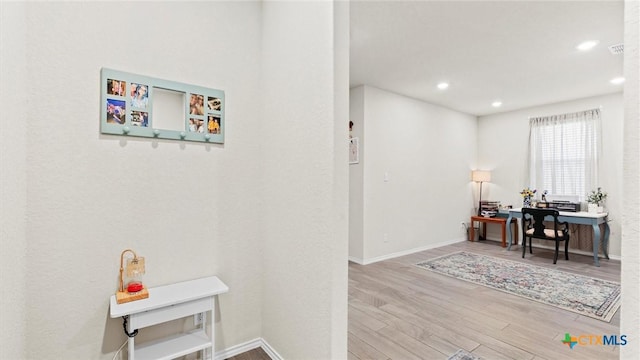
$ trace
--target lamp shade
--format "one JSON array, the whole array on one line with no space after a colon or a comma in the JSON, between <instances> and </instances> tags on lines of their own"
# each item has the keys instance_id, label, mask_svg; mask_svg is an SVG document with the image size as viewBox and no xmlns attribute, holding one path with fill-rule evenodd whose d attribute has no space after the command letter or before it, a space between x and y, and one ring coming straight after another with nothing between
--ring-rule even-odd
<instances>
[{"instance_id":1,"label":"lamp shade","mask_svg":"<svg viewBox=\"0 0 640 360\"><path fill-rule=\"evenodd\" d=\"M490 171L477 170L473 170L475 171L472 171L472 181L477 182L487 182L491 181L491 175Z\"/></svg>"}]
</instances>

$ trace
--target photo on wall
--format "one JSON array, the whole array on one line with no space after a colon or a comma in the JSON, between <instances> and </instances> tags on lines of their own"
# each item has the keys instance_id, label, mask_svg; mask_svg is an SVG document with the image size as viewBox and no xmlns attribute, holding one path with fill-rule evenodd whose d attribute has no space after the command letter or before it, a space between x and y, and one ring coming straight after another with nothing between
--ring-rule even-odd
<instances>
[{"instance_id":1,"label":"photo on wall","mask_svg":"<svg viewBox=\"0 0 640 360\"><path fill-rule=\"evenodd\" d=\"M148 114L147 112L135 111L131 111L131 124L134 126L147 127L149 126L148 121Z\"/></svg>"},{"instance_id":2,"label":"photo on wall","mask_svg":"<svg viewBox=\"0 0 640 360\"><path fill-rule=\"evenodd\" d=\"M191 94L190 99L190 107L189 114L196 115L204 115L204 97L203 95L195 94Z\"/></svg>"},{"instance_id":3,"label":"photo on wall","mask_svg":"<svg viewBox=\"0 0 640 360\"><path fill-rule=\"evenodd\" d=\"M125 125L126 106L126 102L122 100L110 99L106 99L106 122L110 124Z\"/></svg>"},{"instance_id":4,"label":"photo on wall","mask_svg":"<svg viewBox=\"0 0 640 360\"><path fill-rule=\"evenodd\" d=\"M201 119L194 118L190 118L188 128L190 132L204 133L204 121Z\"/></svg>"},{"instance_id":5,"label":"photo on wall","mask_svg":"<svg viewBox=\"0 0 640 360\"><path fill-rule=\"evenodd\" d=\"M354 137L349 139L349 164L357 164L359 161L359 139L356 137Z\"/></svg>"},{"instance_id":6,"label":"photo on wall","mask_svg":"<svg viewBox=\"0 0 640 360\"><path fill-rule=\"evenodd\" d=\"M216 116L211 116L211 114L208 118L207 128L207 132L211 134L219 134L220 132L220 117Z\"/></svg>"},{"instance_id":7,"label":"photo on wall","mask_svg":"<svg viewBox=\"0 0 640 360\"><path fill-rule=\"evenodd\" d=\"M221 108L222 104L221 99L214 97L208 97L208 102L207 100L209 112L210 111L221 111Z\"/></svg>"},{"instance_id":8,"label":"photo on wall","mask_svg":"<svg viewBox=\"0 0 640 360\"><path fill-rule=\"evenodd\" d=\"M149 99L148 94L148 85L132 83L131 86L131 103L132 107L143 109L146 109L148 104Z\"/></svg>"},{"instance_id":9,"label":"photo on wall","mask_svg":"<svg viewBox=\"0 0 640 360\"><path fill-rule=\"evenodd\" d=\"M121 96L125 96L126 92L126 81L113 79L108 79L107 82L107 94L112 95Z\"/></svg>"}]
</instances>

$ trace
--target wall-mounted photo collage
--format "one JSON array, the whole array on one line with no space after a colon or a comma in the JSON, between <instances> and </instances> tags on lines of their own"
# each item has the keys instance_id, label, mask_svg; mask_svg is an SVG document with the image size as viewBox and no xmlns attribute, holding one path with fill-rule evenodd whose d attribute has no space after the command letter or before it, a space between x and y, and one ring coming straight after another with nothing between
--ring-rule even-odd
<instances>
[{"instance_id":1,"label":"wall-mounted photo collage","mask_svg":"<svg viewBox=\"0 0 640 360\"><path fill-rule=\"evenodd\" d=\"M101 72L101 132L106 134L216 143L224 143L224 94L222 90L213 89L113 70L103 68Z\"/></svg>"}]
</instances>

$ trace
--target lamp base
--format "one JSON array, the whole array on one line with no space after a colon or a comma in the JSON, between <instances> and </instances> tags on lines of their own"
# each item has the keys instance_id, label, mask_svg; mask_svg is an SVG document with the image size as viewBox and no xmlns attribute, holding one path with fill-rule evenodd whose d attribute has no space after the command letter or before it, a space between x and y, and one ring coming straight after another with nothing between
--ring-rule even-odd
<instances>
[{"instance_id":1,"label":"lamp base","mask_svg":"<svg viewBox=\"0 0 640 360\"><path fill-rule=\"evenodd\" d=\"M145 299L149 297L149 293L147 289L145 287L144 289L138 292L134 293L130 293L126 291L123 292L119 291L116 292L116 302L119 304L125 303L138 300Z\"/></svg>"}]
</instances>

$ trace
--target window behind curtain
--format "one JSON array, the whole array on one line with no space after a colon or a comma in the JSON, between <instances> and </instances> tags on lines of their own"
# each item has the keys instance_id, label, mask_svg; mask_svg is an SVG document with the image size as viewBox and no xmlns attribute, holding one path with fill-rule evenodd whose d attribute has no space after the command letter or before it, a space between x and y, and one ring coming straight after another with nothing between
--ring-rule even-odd
<instances>
[{"instance_id":1,"label":"window behind curtain","mask_svg":"<svg viewBox=\"0 0 640 360\"><path fill-rule=\"evenodd\" d=\"M560 195L577 195L581 201L585 199L587 193L598 186L598 167L600 148L600 109L594 109L575 113L534 118L530 118L529 161L529 172L530 186L539 191L548 190L549 194Z\"/></svg>"}]
</instances>

